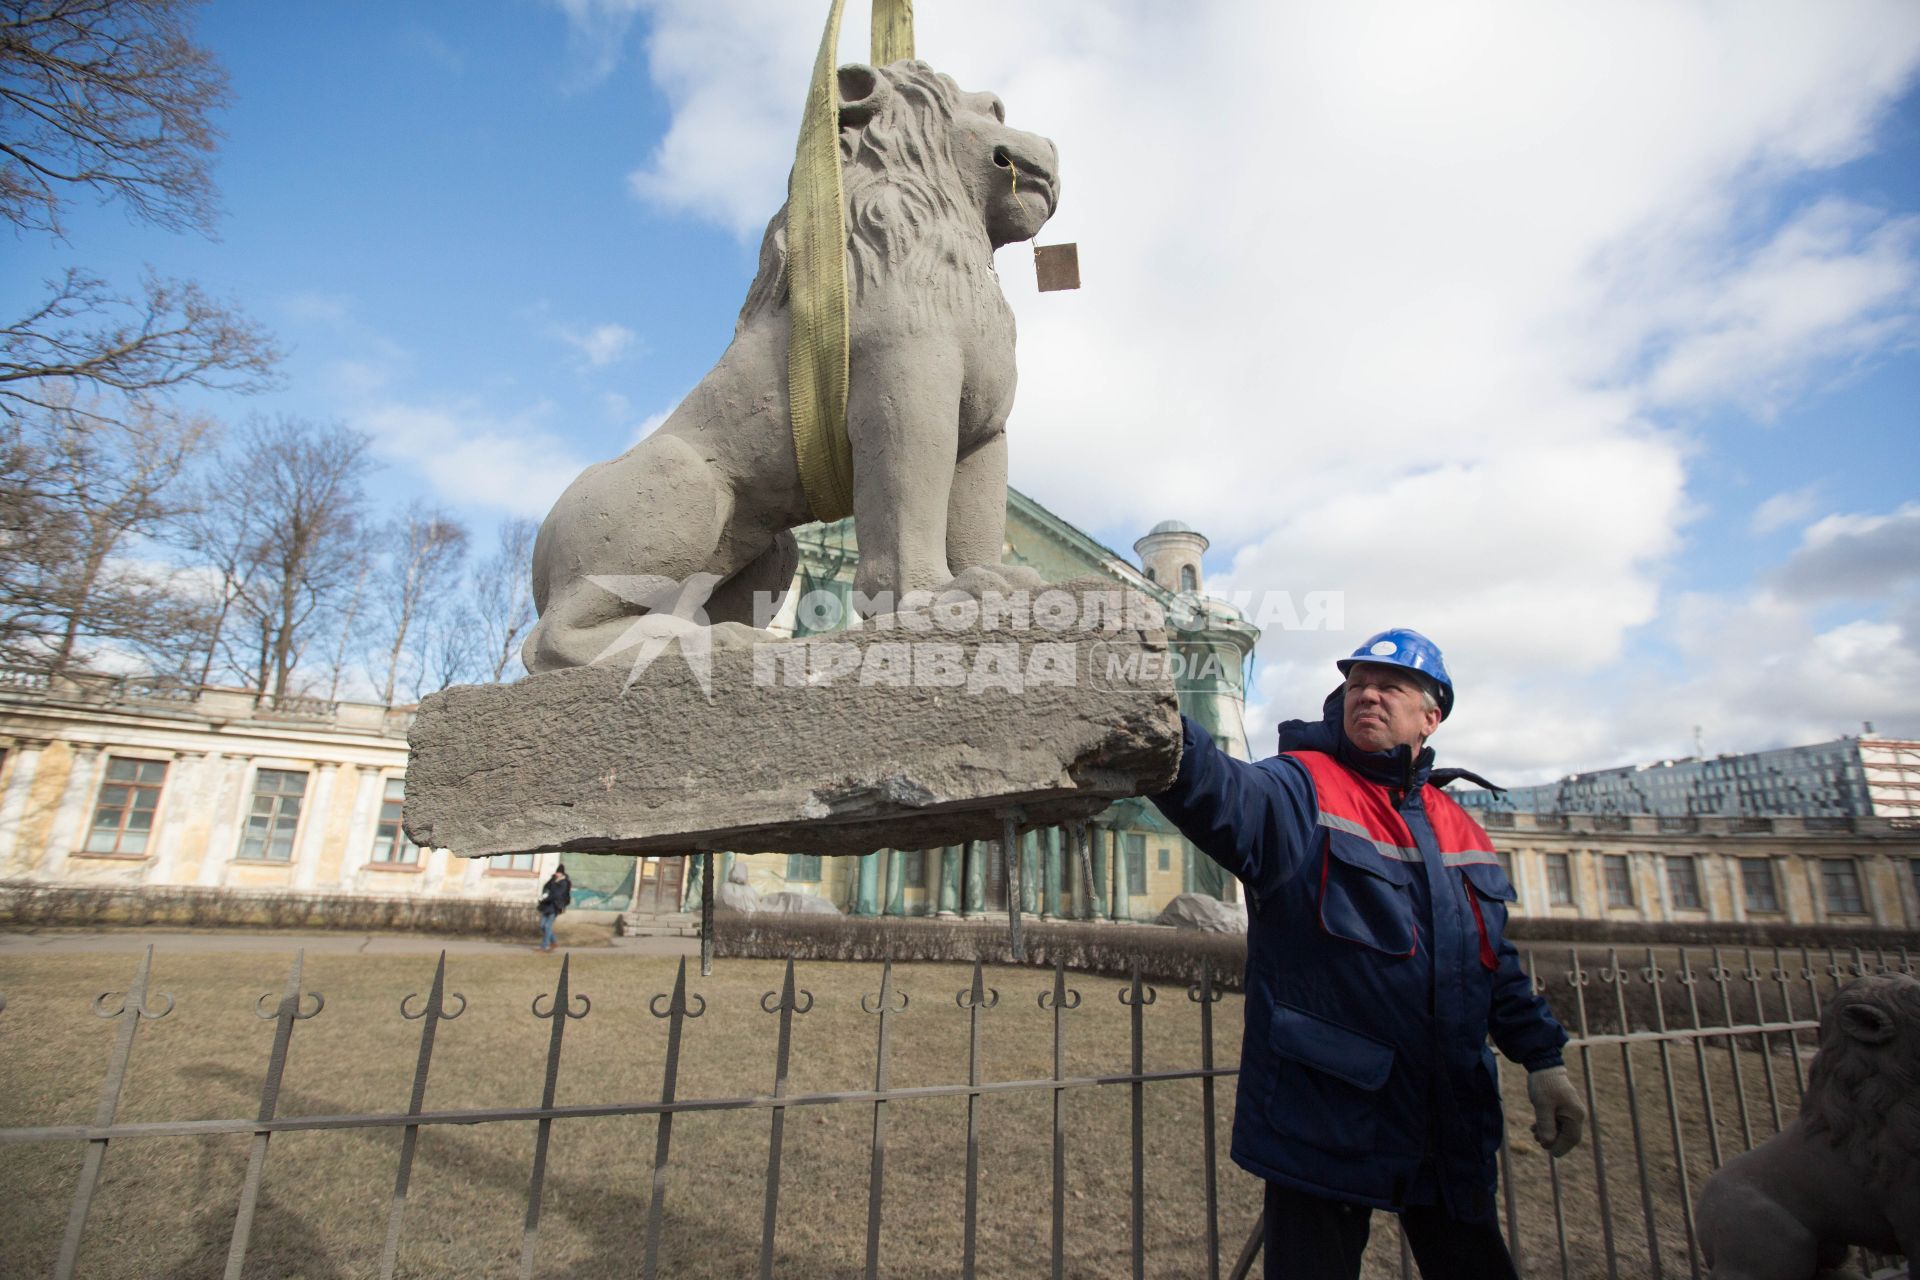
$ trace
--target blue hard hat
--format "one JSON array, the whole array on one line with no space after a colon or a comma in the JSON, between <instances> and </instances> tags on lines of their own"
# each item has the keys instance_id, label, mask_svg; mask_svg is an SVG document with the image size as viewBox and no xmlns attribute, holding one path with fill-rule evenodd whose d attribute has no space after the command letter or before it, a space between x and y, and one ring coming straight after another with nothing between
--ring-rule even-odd
<instances>
[{"instance_id":1,"label":"blue hard hat","mask_svg":"<svg viewBox=\"0 0 1920 1280\"><path fill-rule=\"evenodd\" d=\"M1451 713L1454 699L1454 690L1439 647L1416 631L1406 628L1393 628L1370 637L1349 657L1338 661L1336 665L1344 677L1356 663L1369 663L1405 668L1426 678L1434 687L1433 691L1443 720Z\"/></svg>"}]
</instances>

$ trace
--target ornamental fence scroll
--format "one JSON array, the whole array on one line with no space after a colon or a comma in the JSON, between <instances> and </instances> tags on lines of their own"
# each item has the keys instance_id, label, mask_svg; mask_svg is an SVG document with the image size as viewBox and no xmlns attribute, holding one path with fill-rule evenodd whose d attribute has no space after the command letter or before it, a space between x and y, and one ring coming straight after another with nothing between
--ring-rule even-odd
<instances>
[{"instance_id":1,"label":"ornamental fence scroll","mask_svg":"<svg viewBox=\"0 0 1920 1280\"><path fill-rule=\"evenodd\" d=\"M968 1021L966 1080L903 1088L889 1084L894 1019L911 1004L887 961L858 1007L876 1020L872 1088L837 1092L791 1092L794 1024L815 1006L788 960L780 990L765 993L760 1007L777 1018L771 1093L685 1099L678 1093L683 1041L708 1008L681 964L671 991L653 995L647 1010L666 1025L658 1098L559 1106L556 1094L568 1025L594 1012L589 996L573 991L570 958L563 958L552 990L533 999L533 1017L549 1023L539 1106L424 1110L437 1029L466 1012L466 998L448 989L446 956L440 955L427 994L403 997L398 1013L421 1026L407 1109L383 1113L282 1115L278 1102L295 1029L326 1009L321 994L304 990L303 955L297 953L280 991L261 995L254 1013L275 1023L256 1114L250 1118L127 1123L117 1118L138 1027L172 1013L175 998L152 989L153 948L148 948L125 992L99 995L91 1012L118 1024L91 1124L0 1129L0 1145L81 1144L84 1153L52 1275L72 1277L109 1152L116 1142L242 1134L252 1139L244 1179L232 1217L224 1275L243 1275L272 1138L287 1131L400 1130L378 1275L395 1275L420 1130L432 1126L536 1121L517 1274L536 1275L548 1158L556 1123L617 1116L657 1116L640 1272L646 1278L675 1273L660 1249L676 1118L684 1113L766 1111L769 1122L757 1275L777 1275L784 1126L788 1110L849 1105L871 1109L864 1275L883 1275L882 1205L887 1193L887 1108L897 1102L964 1097L965 1188L960 1272L1040 1273L1038 1260L979 1257L982 1132L990 1131L991 1099L1023 1092L1052 1097L1051 1169L994 1170L1029 1185L1050 1177L1050 1275L1083 1274L1068 1257L1067 1100L1075 1091L1126 1088L1130 1274L1247 1276L1262 1246L1261 1222L1228 1224L1233 1259L1223 1259L1217 1125L1232 1104L1217 1097L1218 1082L1238 1071L1213 1061L1215 1006L1224 997L1209 964L1164 1018L1190 1007L1199 1042L1198 1064L1173 1070L1145 1070L1144 1021L1158 994L1135 970L1116 993L1127 1014L1127 1069L1071 1075L1066 1067L1070 1019L1084 1001L1059 962L1036 1001L1050 1016L1052 1073L1036 1079L990 1080L981 1054L983 1024L1002 999L978 962L953 1002ZM1915 971L1909 954L1698 952L1646 949L1637 961L1568 953L1528 967L1575 1034L1567 1059L1583 1083L1590 1120L1585 1144L1565 1160L1549 1160L1528 1140L1521 1072L1502 1071L1510 1128L1499 1155L1504 1227L1523 1277L1703 1276L1692 1207L1703 1180L1729 1156L1780 1130L1805 1091L1806 1063L1824 997L1857 975ZM1197 1082L1201 1186L1177 1188L1178 1212L1204 1218L1199 1257L1170 1258L1147 1250L1149 1160L1143 1124L1158 1084ZM1386 1231L1369 1256L1368 1277L1415 1275L1404 1239Z\"/></svg>"}]
</instances>

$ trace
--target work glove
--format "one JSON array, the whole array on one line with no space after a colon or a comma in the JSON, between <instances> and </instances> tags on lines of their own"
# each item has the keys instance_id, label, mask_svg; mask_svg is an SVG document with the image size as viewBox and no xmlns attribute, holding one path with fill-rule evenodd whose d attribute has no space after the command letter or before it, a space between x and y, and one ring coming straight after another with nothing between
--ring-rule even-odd
<instances>
[{"instance_id":1,"label":"work glove","mask_svg":"<svg viewBox=\"0 0 1920 1280\"><path fill-rule=\"evenodd\" d=\"M1554 1158L1565 1156L1579 1144L1586 1115L1568 1075L1567 1067L1561 1065L1533 1071L1528 1076L1528 1094L1536 1115L1532 1130L1537 1141Z\"/></svg>"}]
</instances>

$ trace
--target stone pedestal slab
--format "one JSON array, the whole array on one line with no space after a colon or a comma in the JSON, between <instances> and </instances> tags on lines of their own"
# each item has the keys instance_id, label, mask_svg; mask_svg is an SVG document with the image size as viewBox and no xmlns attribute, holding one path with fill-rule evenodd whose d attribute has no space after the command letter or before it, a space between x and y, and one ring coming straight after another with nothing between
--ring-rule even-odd
<instances>
[{"instance_id":1,"label":"stone pedestal slab","mask_svg":"<svg viewBox=\"0 0 1920 1280\"><path fill-rule=\"evenodd\" d=\"M425 699L412 726L405 823L414 842L471 857L548 850L652 854L721 850L857 855L883 848L920 849L1000 837L1002 814L1017 807L1027 828L1084 819L1118 798L1164 789L1177 771L1181 737L1164 621L1153 602L1097 579L980 603L969 601L871 621L856 630L685 655L677 643L637 672L628 664L551 670L513 684L456 687Z\"/></svg>"}]
</instances>

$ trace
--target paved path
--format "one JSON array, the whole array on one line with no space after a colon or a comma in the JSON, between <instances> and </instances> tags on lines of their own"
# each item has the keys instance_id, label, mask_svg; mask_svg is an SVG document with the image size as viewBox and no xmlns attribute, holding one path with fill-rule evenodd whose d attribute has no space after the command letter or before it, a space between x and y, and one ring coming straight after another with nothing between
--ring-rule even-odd
<instances>
[{"instance_id":1,"label":"paved path","mask_svg":"<svg viewBox=\"0 0 1920 1280\"><path fill-rule=\"evenodd\" d=\"M499 954L538 954L533 944L402 933L361 933L342 931L306 931L233 930L184 932L149 929L0 929L0 956L100 953L136 953L151 945L164 953L283 953L299 947L312 954L405 955L436 954L443 949L452 955ZM576 949L642 956L698 956L699 939L680 937L613 937L598 933Z\"/></svg>"}]
</instances>

